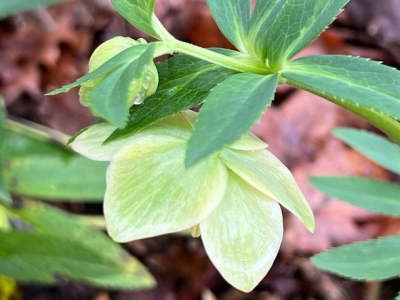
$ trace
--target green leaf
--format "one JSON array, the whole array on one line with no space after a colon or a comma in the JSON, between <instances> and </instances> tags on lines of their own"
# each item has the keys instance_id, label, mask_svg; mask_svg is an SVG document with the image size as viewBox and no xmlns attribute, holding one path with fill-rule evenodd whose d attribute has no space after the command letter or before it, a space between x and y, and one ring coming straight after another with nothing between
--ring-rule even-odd
<instances>
[{"instance_id":1,"label":"green leaf","mask_svg":"<svg viewBox=\"0 0 400 300\"><path fill-rule=\"evenodd\" d=\"M204 101L211 89L224 80L237 72L185 55L175 55L174 57L164 62L157 64L158 71L160 80L158 89L156 93L149 97L140 105L131 107L129 120L125 128L117 130L107 139L105 143L124 137L128 136L143 129L152 124L168 116L193 107Z\"/></svg>"},{"instance_id":2,"label":"green leaf","mask_svg":"<svg viewBox=\"0 0 400 300\"><path fill-rule=\"evenodd\" d=\"M383 181L378 181L367 178L355 177L313 177L309 180L311 184L323 192L331 196L356 206L361 207L374 212L381 213L389 215L400 216L400 185Z\"/></svg>"},{"instance_id":3,"label":"green leaf","mask_svg":"<svg viewBox=\"0 0 400 300\"><path fill-rule=\"evenodd\" d=\"M392 278L400 275L400 251L400 235L382 238L376 240L372 240L365 242L360 242L332 249L314 256L311 260L315 265L323 269L340 275L346 277L357 280L380 280Z\"/></svg>"},{"instance_id":4,"label":"green leaf","mask_svg":"<svg viewBox=\"0 0 400 300\"><path fill-rule=\"evenodd\" d=\"M400 300L400 292L399 294L396 298L396 300Z\"/></svg>"},{"instance_id":5,"label":"green leaf","mask_svg":"<svg viewBox=\"0 0 400 300\"><path fill-rule=\"evenodd\" d=\"M159 37L153 26L152 18L153 18L155 4L155 0L111 0L112 3L117 10L120 15L121 15L135 27L156 38L160 38Z\"/></svg>"},{"instance_id":6,"label":"green leaf","mask_svg":"<svg viewBox=\"0 0 400 300\"><path fill-rule=\"evenodd\" d=\"M398 123L392 120L388 116L392 117L396 119L400 119L400 79L400 72L394 69L369 60L360 58L336 55L325 55L321 56L309 56L301 58L290 63L282 73L282 77L287 78L287 83L294 86L311 92L327 99L361 116L386 133L394 140L400 141L400 128Z\"/></svg>"},{"instance_id":7,"label":"green leaf","mask_svg":"<svg viewBox=\"0 0 400 300\"><path fill-rule=\"evenodd\" d=\"M75 156L74 152L70 149L69 149L64 145L57 144L51 140L46 141L33 138L22 133L17 133L7 129L2 150L2 156L4 162L18 157L22 157L38 155L46 156L46 155L58 157L67 159L68 158Z\"/></svg>"},{"instance_id":8,"label":"green leaf","mask_svg":"<svg viewBox=\"0 0 400 300\"><path fill-rule=\"evenodd\" d=\"M207 97L201 110L199 118L192 136L188 143L186 162L186 166L191 166L213 153L220 150L224 147L232 144L251 129L251 128L259 119L266 109L272 102L278 82L278 74L270 75L260 75L244 73L232 76L216 87L214 91Z\"/></svg>"},{"instance_id":9,"label":"green leaf","mask_svg":"<svg viewBox=\"0 0 400 300\"><path fill-rule=\"evenodd\" d=\"M0 19L29 10L34 9L39 7L68 1L69 0L14 0L10 1L0 1Z\"/></svg>"},{"instance_id":10,"label":"green leaf","mask_svg":"<svg viewBox=\"0 0 400 300\"><path fill-rule=\"evenodd\" d=\"M52 284L56 282L56 276L65 276L71 279L81 280L100 287L129 289L146 288L154 286L154 281L145 268L118 245L114 243L101 232L94 229L71 215L48 206L41 205L20 211L14 211L18 216L35 228L33 232L20 232L0 233L0 274L22 281L32 281Z\"/></svg>"},{"instance_id":11,"label":"green leaf","mask_svg":"<svg viewBox=\"0 0 400 300\"><path fill-rule=\"evenodd\" d=\"M258 1L252 17L249 33L249 40L253 45L255 54L274 71L280 70L287 60L289 60L314 40L334 19L340 12L342 8L349 0L272 0L268 1Z\"/></svg>"},{"instance_id":12,"label":"green leaf","mask_svg":"<svg viewBox=\"0 0 400 300\"><path fill-rule=\"evenodd\" d=\"M333 131L333 135L346 143L372 160L383 167L395 173L400 174L400 161L395 158L400 158L400 146L389 141L383 137L367 131L347 128L341 128Z\"/></svg>"},{"instance_id":13,"label":"green leaf","mask_svg":"<svg viewBox=\"0 0 400 300\"><path fill-rule=\"evenodd\" d=\"M3 150L6 137L5 120L5 112L3 106L2 108L2 103L0 103L0 167L4 158L4 150ZM4 170L0 169L0 203L6 204L10 204L11 202L11 197L8 191L7 186L4 180L3 171Z\"/></svg>"},{"instance_id":14,"label":"green leaf","mask_svg":"<svg viewBox=\"0 0 400 300\"><path fill-rule=\"evenodd\" d=\"M101 202L105 192L105 176L108 163L96 162L79 156L75 156L68 159L57 157L43 155L39 156L31 156L15 158L8 161L4 167L4 175L10 191L13 194L50 200L73 201L83 201Z\"/></svg>"},{"instance_id":15,"label":"green leaf","mask_svg":"<svg viewBox=\"0 0 400 300\"><path fill-rule=\"evenodd\" d=\"M145 51L136 59L130 63L120 67L95 86L89 94L89 98L88 103L92 110L99 116L121 128L125 126L129 113L129 98L133 96L129 94L139 92L131 90L132 82L141 78L149 65L153 63L153 57L155 48L155 44L147 44L147 50ZM141 52L143 47L137 51Z\"/></svg>"},{"instance_id":16,"label":"green leaf","mask_svg":"<svg viewBox=\"0 0 400 300\"><path fill-rule=\"evenodd\" d=\"M214 19L221 31L230 42L236 46L236 48L243 52L246 52L246 37L250 21L250 1L248 0L236 1L238 0L226 0L222 1L218 0L207 0L207 3L210 9Z\"/></svg>"},{"instance_id":17,"label":"green leaf","mask_svg":"<svg viewBox=\"0 0 400 300\"><path fill-rule=\"evenodd\" d=\"M45 95L55 95L61 93L69 92L71 89L91 80L95 80L102 76L110 73L116 70L122 66L131 62L144 53L148 49L149 45L147 44L140 44L128 48L118 54L103 64L98 68L82 77L70 84L64 86Z\"/></svg>"}]
</instances>

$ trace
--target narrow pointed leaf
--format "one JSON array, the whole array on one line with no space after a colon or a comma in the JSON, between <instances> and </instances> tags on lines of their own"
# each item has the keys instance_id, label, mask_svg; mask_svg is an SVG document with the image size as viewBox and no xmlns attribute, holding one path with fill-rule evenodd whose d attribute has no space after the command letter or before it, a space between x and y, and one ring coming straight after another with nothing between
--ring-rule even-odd
<instances>
[{"instance_id":1,"label":"narrow pointed leaf","mask_svg":"<svg viewBox=\"0 0 400 300\"><path fill-rule=\"evenodd\" d=\"M143 54L148 48L148 44L144 44L142 45L136 45L129 48L121 52L117 55L113 57L98 68L82 77L70 84L64 86L47 94L48 95L55 95L60 93L64 93L69 91L73 88L78 86L85 82L99 78L99 77L110 73L118 69L122 66L129 63L134 59Z\"/></svg>"},{"instance_id":2,"label":"narrow pointed leaf","mask_svg":"<svg viewBox=\"0 0 400 300\"><path fill-rule=\"evenodd\" d=\"M0 274L23 281L49 283L56 283L56 276L64 276L70 279L80 280L104 288L116 288L127 289L148 288L154 286L154 280L142 265L119 246L113 242L101 232L94 229L71 215L47 206L39 205L22 210L12 211L31 226L30 232L20 232L0 233L2 242L0 246ZM16 225L20 220L15 218L13 221Z\"/></svg>"},{"instance_id":3,"label":"narrow pointed leaf","mask_svg":"<svg viewBox=\"0 0 400 300\"><path fill-rule=\"evenodd\" d=\"M253 151L241 151L225 149L221 154L221 158L228 168L241 177L251 185L272 199L278 202L299 218L310 232L314 232L315 224L313 213L309 205L304 197L291 173L278 159L267 150Z\"/></svg>"},{"instance_id":4,"label":"narrow pointed leaf","mask_svg":"<svg viewBox=\"0 0 400 300\"><path fill-rule=\"evenodd\" d=\"M72 148L77 152L93 160L106 161L110 161L116 152L122 147L133 140L147 136L154 136L165 135L182 139L188 140L191 134L192 128L181 112L172 116L170 116L148 127L141 131L134 134L103 145L104 142L116 128L115 126L104 122L92 126L78 136L77 136L72 144Z\"/></svg>"},{"instance_id":5,"label":"narrow pointed leaf","mask_svg":"<svg viewBox=\"0 0 400 300\"><path fill-rule=\"evenodd\" d=\"M121 15L135 27L156 38L160 38L159 37L153 26L152 20L154 12L155 0L111 0L112 3L120 15Z\"/></svg>"},{"instance_id":6,"label":"narrow pointed leaf","mask_svg":"<svg viewBox=\"0 0 400 300\"><path fill-rule=\"evenodd\" d=\"M337 129L333 132L334 136L340 139L378 164L391 171L400 175L400 146L391 142L383 137L368 131L345 128Z\"/></svg>"},{"instance_id":7,"label":"narrow pointed leaf","mask_svg":"<svg viewBox=\"0 0 400 300\"><path fill-rule=\"evenodd\" d=\"M349 0L310 0L306 1L300 0L273 0L269 1L258 1L252 17L249 35L249 39L253 44L254 50L257 56L269 66L272 70L277 71L281 69L285 62L294 56L314 40L334 19L340 12L343 7Z\"/></svg>"},{"instance_id":8,"label":"narrow pointed leaf","mask_svg":"<svg viewBox=\"0 0 400 300\"><path fill-rule=\"evenodd\" d=\"M153 63L155 44L147 44L147 50L142 53L138 58L128 64L122 66L113 72L93 88L89 95L88 103L91 108L97 115L121 128L125 126L129 113L129 98L132 97L130 89L133 80L138 80L144 76L147 66Z\"/></svg>"},{"instance_id":9,"label":"narrow pointed leaf","mask_svg":"<svg viewBox=\"0 0 400 300\"><path fill-rule=\"evenodd\" d=\"M29 10L35 9L40 7L49 5L68 1L69 0L15 0L11 1L0 1L0 19L20 13Z\"/></svg>"},{"instance_id":10,"label":"narrow pointed leaf","mask_svg":"<svg viewBox=\"0 0 400 300\"><path fill-rule=\"evenodd\" d=\"M382 280L400 276L400 251L400 235L397 236L381 238L376 240L372 240L365 242L360 242L332 249L314 256L311 260L315 265L323 269L337 274L346 277L357 280Z\"/></svg>"},{"instance_id":11,"label":"narrow pointed leaf","mask_svg":"<svg viewBox=\"0 0 400 300\"><path fill-rule=\"evenodd\" d=\"M400 119L400 84L400 71L394 69L366 59L354 57L335 55L325 55L323 56L309 56L298 59L290 63L282 73L283 78L288 79L288 83L293 85L320 95L328 99L337 99L343 102L349 102L358 105L371 108L388 115L396 119Z\"/></svg>"},{"instance_id":12,"label":"narrow pointed leaf","mask_svg":"<svg viewBox=\"0 0 400 300\"><path fill-rule=\"evenodd\" d=\"M184 155L187 141L169 137L145 137L133 141L118 151L113 158L107 173L107 189L105 199L105 215L110 236L117 241L123 242L170 233L187 229L197 224L209 216L221 200L225 192L227 177L225 166L216 157L211 157L192 168L186 169L184 163Z\"/></svg>"},{"instance_id":13,"label":"narrow pointed leaf","mask_svg":"<svg viewBox=\"0 0 400 300\"><path fill-rule=\"evenodd\" d=\"M218 0L207 0L207 3L210 9L214 19L221 31L230 42L243 52L247 51L246 50L246 37L250 21L250 0L243 0L239 1L235 0L226 0L222 1Z\"/></svg>"},{"instance_id":14,"label":"narrow pointed leaf","mask_svg":"<svg viewBox=\"0 0 400 300\"><path fill-rule=\"evenodd\" d=\"M227 191L224 198L213 213L207 219L200 223L200 229L205 248L209 257L224 278L235 287L246 292L250 291L263 279L271 267L279 250L283 233L282 214L278 203L274 201L251 186L236 175L230 172L228 180Z\"/></svg>"},{"instance_id":15,"label":"narrow pointed leaf","mask_svg":"<svg viewBox=\"0 0 400 300\"><path fill-rule=\"evenodd\" d=\"M202 159L215 152L220 150L224 147L232 144L241 138L244 134L248 132L259 119L266 109L272 102L278 82L278 75L260 75L244 73L232 76L217 86L207 98L201 110L199 118L192 136L188 144L186 163L190 167Z\"/></svg>"},{"instance_id":16,"label":"narrow pointed leaf","mask_svg":"<svg viewBox=\"0 0 400 300\"><path fill-rule=\"evenodd\" d=\"M374 212L396 216L400 216L400 185L383 181L378 181L367 178L355 177L313 177L309 180L311 184L326 194L356 206L361 207Z\"/></svg>"},{"instance_id":17,"label":"narrow pointed leaf","mask_svg":"<svg viewBox=\"0 0 400 300\"><path fill-rule=\"evenodd\" d=\"M287 83L294 86L311 92L327 99L361 116L386 133L394 140L400 141L400 128L399 124L389 118L400 119L400 87L397 82L400 82L400 72L392 68L382 65L379 63L360 58L336 55L326 55L322 56L309 56L301 58L290 63L282 73L282 77L288 79Z\"/></svg>"},{"instance_id":18,"label":"narrow pointed leaf","mask_svg":"<svg viewBox=\"0 0 400 300\"><path fill-rule=\"evenodd\" d=\"M149 97L140 105L131 108L129 120L126 127L115 131L105 143L133 134L156 122L168 116L193 107L204 101L211 89L224 80L237 72L197 59L183 55L175 55L174 57L164 62L157 64L158 71L160 80L158 89L156 93Z\"/></svg>"},{"instance_id":19,"label":"narrow pointed leaf","mask_svg":"<svg viewBox=\"0 0 400 300\"><path fill-rule=\"evenodd\" d=\"M4 171L5 180L11 193L18 195L51 200L68 201L80 201L101 202L105 192L105 175L108 164L101 162L95 162L79 156L75 156L68 159L44 155L39 156L31 156L15 158L10 160L5 164Z\"/></svg>"}]
</instances>

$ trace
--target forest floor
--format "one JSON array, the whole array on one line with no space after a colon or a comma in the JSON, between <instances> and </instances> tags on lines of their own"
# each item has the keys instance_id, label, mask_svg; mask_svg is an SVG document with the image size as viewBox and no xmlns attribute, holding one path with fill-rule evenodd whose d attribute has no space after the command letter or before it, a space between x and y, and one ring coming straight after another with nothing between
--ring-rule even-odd
<instances>
[{"instance_id":1,"label":"forest floor","mask_svg":"<svg viewBox=\"0 0 400 300\"><path fill-rule=\"evenodd\" d=\"M384 284L353 282L320 271L310 263L309 257L330 247L397 233L400 229L400 220L376 215L333 199L319 192L308 184L308 177L315 175L357 175L395 181L400 179L375 164L331 135L333 129L339 127L354 127L377 131L360 118L317 96L286 86L280 86L273 106L267 110L253 132L269 144L269 149L290 168L313 209L316 219L316 233L312 235L290 214L284 211L285 232L282 247L272 269L253 292L246 294L238 291L224 281L207 257L200 239L170 235L126 244L126 248L146 265L159 282L155 290L129 292L100 290L78 283L63 281L56 287L46 288L35 285L21 285L22 299L37 300L79 300L83 299L98 300L204 299L239 300L324 299L329 300L352 299L393 299L400 284L400 280L393 280ZM133 28L115 12L109 1L87 0L56 5L9 18L0 22L0 91L10 115L21 117L67 133L72 134L94 121L88 110L79 105L77 90L47 98L45 93L72 81L86 73L90 53L102 42L117 35L148 38ZM368 57L400 69L400 1L352 0L346 9L326 32L299 55L322 54L341 54ZM156 13L167 28L178 38L205 47L232 47L218 30L203 0L157 0ZM74 212L83 213L88 210L101 212L101 208L91 205L71 206L67 208ZM377 287L382 291L379 298L372 296Z\"/></svg>"}]
</instances>

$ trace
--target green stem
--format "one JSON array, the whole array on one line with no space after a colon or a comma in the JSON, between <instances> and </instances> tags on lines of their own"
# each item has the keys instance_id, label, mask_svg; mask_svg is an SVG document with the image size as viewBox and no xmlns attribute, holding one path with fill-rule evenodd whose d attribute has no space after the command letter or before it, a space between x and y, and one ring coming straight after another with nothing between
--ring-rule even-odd
<instances>
[{"instance_id":1,"label":"green stem","mask_svg":"<svg viewBox=\"0 0 400 300\"><path fill-rule=\"evenodd\" d=\"M177 52L192 56L209 62L223 67L241 72L248 73L253 73L257 74L266 75L271 74L271 72L266 66L259 63L241 59L237 56L231 57L194 45L180 41L176 40L173 45L175 52Z\"/></svg>"},{"instance_id":2,"label":"green stem","mask_svg":"<svg viewBox=\"0 0 400 300\"><path fill-rule=\"evenodd\" d=\"M164 53L161 46L157 46L156 54L160 54L158 56L175 52L184 54L201 59L208 62L230 69L246 73L252 73L266 75L271 74L271 71L264 65L258 62L250 60L246 55L230 57L198 46L180 41L174 38L165 28L155 15L153 15L153 27L164 43Z\"/></svg>"}]
</instances>

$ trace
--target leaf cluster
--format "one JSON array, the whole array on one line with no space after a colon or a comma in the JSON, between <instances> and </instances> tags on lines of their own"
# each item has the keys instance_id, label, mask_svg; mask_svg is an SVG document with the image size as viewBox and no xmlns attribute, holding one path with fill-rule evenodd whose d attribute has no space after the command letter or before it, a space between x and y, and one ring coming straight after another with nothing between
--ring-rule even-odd
<instances>
[{"instance_id":1,"label":"leaf cluster","mask_svg":"<svg viewBox=\"0 0 400 300\"><path fill-rule=\"evenodd\" d=\"M399 250L400 244L400 235L385 237L335 248L319 254L312 258L312 262L319 267L343 276L358 280L382 280L400 276L400 254ZM310 183L323 192L331 196L351 204L374 212L392 216L400 217L400 184L360 177L312 177ZM400 146L399 146L376 134L361 130L342 128L334 131L334 135L378 164L400 176L400 162L396 159L400 157Z\"/></svg>"},{"instance_id":2,"label":"leaf cluster","mask_svg":"<svg viewBox=\"0 0 400 300\"><path fill-rule=\"evenodd\" d=\"M58 133L38 127L33 129L22 124L5 120L4 111L0 106L0 140L2 144L0 148L1 167L0 174L0 275L24 282L38 282L46 284L54 284L62 277L74 280L79 280L103 288L133 289L153 287L155 283L143 265L100 231L96 229L80 218L51 207L28 199L35 199L56 202L64 201L101 203L105 192L105 175L108 163L92 161L73 152L62 143L56 141ZM12 208L11 195L17 196L23 200L21 209Z\"/></svg>"},{"instance_id":3,"label":"leaf cluster","mask_svg":"<svg viewBox=\"0 0 400 300\"><path fill-rule=\"evenodd\" d=\"M155 56L166 53L181 53L157 65L160 81L159 89L141 105L134 106L128 112L126 91L120 78L120 69L133 63L129 58L137 45L114 57L98 69L81 78L74 83L51 93L64 92L89 80L94 80L103 74L112 74L99 84L99 93L93 93L91 103L95 111L102 111L107 105L107 112L99 115L104 119L120 127L104 143L108 143L136 132L170 115L203 103L199 119L186 151L186 166L191 166L208 156L239 140L258 120L267 107L271 105L278 84L285 83L321 96L359 115L384 132L393 140L400 141L399 109L400 105L400 72L392 68L361 58L337 55L325 55L309 56L291 61L293 57L314 40L337 16L349 0L283 0L257 1L254 11L250 14L250 1L218 0L207 0L208 5L215 20L222 32L236 47L238 51L204 49L178 41L169 34L154 15L155 0L111 0L117 11L133 25L161 41L145 45L149 48L140 55L143 65L136 59L137 65L129 71L130 77L140 76L141 67L149 63L150 45L157 44L152 52ZM142 59L146 52L148 59Z\"/></svg>"}]
</instances>

